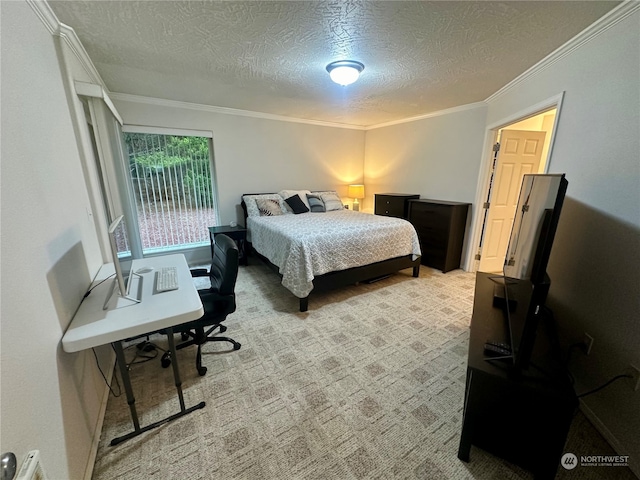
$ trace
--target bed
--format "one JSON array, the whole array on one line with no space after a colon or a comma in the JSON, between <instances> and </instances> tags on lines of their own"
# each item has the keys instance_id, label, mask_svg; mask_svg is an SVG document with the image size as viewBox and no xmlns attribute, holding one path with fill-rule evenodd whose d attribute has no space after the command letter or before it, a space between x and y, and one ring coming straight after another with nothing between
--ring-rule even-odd
<instances>
[{"instance_id":1,"label":"bed","mask_svg":"<svg viewBox=\"0 0 640 480\"><path fill-rule=\"evenodd\" d=\"M282 277L282 285L299 298L300 312L308 311L309 294L313 291L325 290L377 279L410 267L415 278L419 276L421 250L415 228L407 221L399 218L373 215L344 209L340 201L327 211L299 211L294 213L287 202L292 199L291 192L298 192L298 196L306 195L326 198L336 192L282 191L277 194L244 194L242 199L249 250L275 270ZM261 212L254 202L269 201L273 213ZM308 200L304 205L309 208Z\"/></svg>"}]
</instances>

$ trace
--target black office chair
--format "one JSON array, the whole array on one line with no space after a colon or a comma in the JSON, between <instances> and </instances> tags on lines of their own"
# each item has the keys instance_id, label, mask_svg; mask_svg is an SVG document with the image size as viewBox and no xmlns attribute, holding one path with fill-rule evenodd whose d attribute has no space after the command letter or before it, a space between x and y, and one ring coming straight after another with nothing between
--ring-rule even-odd
<instances>
[{"instance_id":1,"label":"black office chair","mask_svg":"<svg viewBox=\"0 0 640 480\"><path fill-rule=\"evenodd\" d=\"M198 290L204 309L204 314L200 319L175 326L174 333L181 333L184 343L177 344L176 351L193 345L197 345L196 367L199 375L204 376L208 368L202 366L201 349L202 345L210 341L225 341L233 344L233 350L239 350L242 345L231 338L211 335L213 331L219 328L219 333L225 332L227 328L221 324L227 316L236 310L235 294L234 290L238 272L238 249L234 241L223 233L215 237L214 253L210 270L202 269L195 269L191 270L192 277L210 277L211 288ZM170 352L166 352L162 357L162 367L167 368L171 363Z\"/></svg>"}]
</instances>

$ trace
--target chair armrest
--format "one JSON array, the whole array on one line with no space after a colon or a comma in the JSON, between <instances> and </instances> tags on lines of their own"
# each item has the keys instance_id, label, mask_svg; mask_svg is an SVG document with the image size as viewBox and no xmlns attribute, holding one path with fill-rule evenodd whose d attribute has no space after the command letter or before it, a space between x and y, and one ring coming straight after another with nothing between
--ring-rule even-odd
<instances>
[{"instance_id":1,"label":"chair armrest","mask_svg":"<svg viewBox=\"0 0 640 480\"><path fill-rule=\"evenodd\" d=\"M205 269L193 269L191 270L190 270L192 278L193 277L207 277L209 276L209 272Z\"/></svg>"}]
</instances>

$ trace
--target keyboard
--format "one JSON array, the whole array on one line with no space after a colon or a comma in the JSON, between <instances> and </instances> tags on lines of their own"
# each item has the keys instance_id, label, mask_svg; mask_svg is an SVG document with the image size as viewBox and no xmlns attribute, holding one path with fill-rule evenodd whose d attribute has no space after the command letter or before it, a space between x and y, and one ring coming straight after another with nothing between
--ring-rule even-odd
<instances>
[{"instance_id":1,"label":"keyboard","mask_svg":"<svg viewBox=\"0 0 640 480\"><path fill-rule=\"evenodd\" d=\"M157 271L156 280L156 291L161 292L179 289L179 285L177 275L177 267L162 267Z\"/></svg>"}]
</instances>

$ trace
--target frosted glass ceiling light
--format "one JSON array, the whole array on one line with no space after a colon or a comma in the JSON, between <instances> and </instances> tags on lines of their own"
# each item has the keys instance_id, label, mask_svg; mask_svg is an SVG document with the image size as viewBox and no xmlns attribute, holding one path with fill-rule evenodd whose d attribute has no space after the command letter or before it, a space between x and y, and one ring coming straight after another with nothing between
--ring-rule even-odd
<instances>
[{"instance_id":1,"label":"frosted glass ceiling light","mask_svg":"<svg viewBox=\"0 0 640 480\"><path fill-rule=\"evenodd\" d=\"M359 62L350 60L343 60L330 63L326 68L329 73L332 80L336 83L345 86L354 83L359 77L364 68L363 64Z\"/></svg>"}]
</instances>

